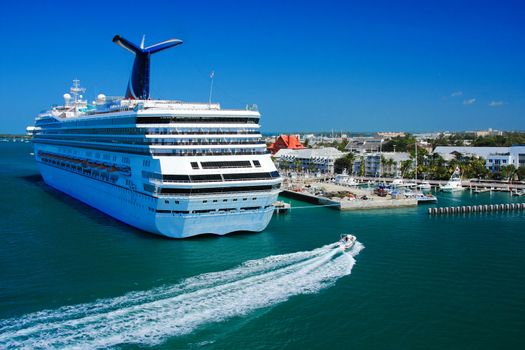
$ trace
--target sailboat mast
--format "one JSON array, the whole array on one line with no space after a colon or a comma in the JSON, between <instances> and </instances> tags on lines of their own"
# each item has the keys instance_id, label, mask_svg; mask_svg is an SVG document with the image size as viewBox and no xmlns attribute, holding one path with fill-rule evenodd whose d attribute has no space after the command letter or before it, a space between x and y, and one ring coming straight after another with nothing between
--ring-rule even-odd
<instances>
[{"instance_id":1,"label":"sailboat mast","mask_svg":"<svg viewBox=\"0 0 525 350\"><path fill-rule=\"evenodd\" d=\"M415 146L415 181L417 187L417 167L418 163L417 154L417 141L416 139Z\"/></svg>"}]
</instances>

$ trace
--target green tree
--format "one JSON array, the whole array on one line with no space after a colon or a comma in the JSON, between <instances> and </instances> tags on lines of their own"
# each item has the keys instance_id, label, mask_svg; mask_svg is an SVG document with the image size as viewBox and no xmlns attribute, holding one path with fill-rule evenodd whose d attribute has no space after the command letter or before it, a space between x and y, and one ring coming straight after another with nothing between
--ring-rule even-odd
<instances>
[{"instance_id":1,"label":"green tree","mask_svg":"<svg viewBox=\"0 0 525 350\"><path fill-rule=\"evenodd\" d=\"M522 166L517 169L516 174L519 180L521 181L525 181L525 167Z\"/></svg>"},{"instance_id":2,"label":"green tree","mask_svg":"<svg viewBox=\"0 0 525 350\"><path fill-rule=\"evenodd\" d=\"M337 158L334 164L334 168L336 173L341 173L345 168L350 173L352 173L353 169L353 164L355 159L355 155L351 152L338 159Z\"/></svg>"},{"instance_id":3,"label":"green tree","mask_svg":"<svg viewBox=\"0 0 525 350\"><path fill-rule=\"evenodd\" d=\"M360 160L359 175L362 176L366 175L365 174L365 161L363 155L362 157L361 155Z\"/></svg>"},{"instance_id":4,"label":"green tree","mask_svg":"<svg viewBox=\"0 0 525 350\"><path fill-rule=\"evenodd\" d=\"M512 164L509 165L500 167L500 173L503 179L504 179L510 182L514 179L517 174L517 170L519 170Z\"/></svg>"},{"instance_id":5,"label":"green tree","mask_svg":"<svg viewBox=\"0 0 525 350\"><path fill-rule=\"evenodd\" d=\"M401 169L402 177L405 177L409 175L409 173L408 172L412 165L412 162L414 162L410 159L406 160L401 162Z\"/></svg>"},{"instance_id":6,"label":"green tree","mask_svg":"<svg viewBox=\"0 0 525 350\"><path fill-rule=\"evenodd\" d=\"M301 164L302 164L301 160L297 159L294 162L294 166L296 170L296 171L300 172L301 168Z\"/></svg>"},{"instance_id":7,"label":"green tree","mask_svg":"<svg viewBox=\"0 0 525 350\"><path fill-rule=\"evenodd\" d=\"M414 148L414 145L416 141L415 136L408 134L402 137L398 136L391 139L383 143L382 150L386 152L391 152L395 150L397 152L407 152Z\"/></svg>"}]
</instances>

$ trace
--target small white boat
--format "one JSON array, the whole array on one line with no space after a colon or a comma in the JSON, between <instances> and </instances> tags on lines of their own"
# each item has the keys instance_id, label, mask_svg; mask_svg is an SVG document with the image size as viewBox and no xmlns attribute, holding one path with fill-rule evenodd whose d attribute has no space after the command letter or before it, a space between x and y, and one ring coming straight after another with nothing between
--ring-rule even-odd
<instances>
[{"instance_id":1,"label":"small white boat","mask_svg":"<svg viewBox=\"0 0 525 350\"><path fill-rule=\"evenodd\" d=\"M418 184L418 188L421 190L425 191L429 191L431 190L431 186L429 182L427 181L423 181L419 186Z\"/></svg>"},{"instance_id":2,"label":"small white boat","mask_svg":"<svg viewBox=\"0 0 525 350\"><path fill-rule=\"evenodd\" d=\"M457 167L452 175L446 185L440 185L440 190L444 192L450 192L463 191L464 189L462 186L461 178L460 175L460 171L459 167Z\"/></svg>"},{"instance_id":3,"label":"small white boat","mask_svg":"<svg viewBox=\"0 0 525 350\"><path fill-rule=\"evenodd\" d=\"M357 186L359 183L351 176L347 173L346 169L344 169L342 173L343 174L337 174L335 177L335 183L339 185L353 186Z\"/></svg>"},{"instance_id":4,"label":"small white boat","mask_svg":"<svg viewBox=\"0 0 525 350\"><path fill-rule=\"evenodd\" d=\"M405 184L403 179L401 178L395 178L390 185L393 187L403 187Z\"/></svg>"},{"instance_id":5,"label":"small white boat","mask_svg":"<svg viewBox=\"0 0 525 350\"><path fill-rule=\"evenodd\" d=\"M431 194L427 194L419 193L415 197L418 203L432 203L437 202L437 197Z\"/></svg>"},{"instance_id":6,"label":"small white boat","mask_svg":"<svg viewBox=\"0 0 525 350\"><path fill-rule=\"evenodd\" d=\"M344 251L350 249L354 244L356 240L356 238L354 235L348 234L342 234L339 242L341 247Z\"/></svg>"}]
</instances>

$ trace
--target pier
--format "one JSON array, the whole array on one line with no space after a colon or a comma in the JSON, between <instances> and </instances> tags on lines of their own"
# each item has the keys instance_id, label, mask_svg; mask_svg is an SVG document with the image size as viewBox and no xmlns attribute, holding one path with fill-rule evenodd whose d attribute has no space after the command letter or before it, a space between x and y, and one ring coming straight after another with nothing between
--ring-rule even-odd
<instances>
[{"instance_id":1,"label":"pier","mask_svg":"<svg viewBox=\"0 0 525 350\"><path fill-rule=\"evenodd\" d=\"M330 207L342 211L364 210L377 209L400 208L417 206L417 200L413 198L397 198L399 199L380 197L375 195L369 191L353 189L353 191L359 193L359 195L351 199L344 197L340 198L336 197L328 198L320 195L304 192L289 190L285 190L281 193L283 196L307 202L318 206L319 207ZM330 191L342 191L348 189L341 186L330 184L322 184ZM364 197L367 199L362 199Z\"/></svg>"},{"instance_id":2,"label":"pier","mask_svg":"<svg viewBox=\"0 0 525 350\"><path fill-rule=\"evenodd\" d=\"M506 182L493 180L486 180L470 179L468 180L462 180L462 187L475 191L478 191L474 193L480 193L492 191L511 192L525 191L525 182L521 181ZM362 184L366 184L367 182L386 183L392 183L396 178L384 177L367 177L355 176L354 178ZM439 180L405 179L410 182L414 182L419 185L424 181L426 181L433 187L438 189L440 185L444 185L448 182L445 180Z\"/></svg>"},{"instance_id":3,"label":"pier","mask_svg":"<svg viewBox=\"0 0 525 350\"><path fill-rule=\"evenodd\" d=\"M505 204L496 204L484 205L462 206L445 207L431 208L428 209L428 214L431 215L454 214L472 213L493 212L517 211L521 211L525 210L525 203L509 203Z\"/></svg>"}]
</instances>

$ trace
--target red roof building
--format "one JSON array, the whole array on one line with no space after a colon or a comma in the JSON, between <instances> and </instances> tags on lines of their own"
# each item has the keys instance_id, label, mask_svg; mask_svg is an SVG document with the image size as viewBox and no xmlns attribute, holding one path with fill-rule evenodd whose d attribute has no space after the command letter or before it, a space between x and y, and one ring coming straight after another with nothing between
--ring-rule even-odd
<instances>
[{"instance_id":1,"label":"red roof building","mask_svg":"<svg viewBox=\"0 0 525 350\"><path fill-rule=\"evenodd\" d=\"M280 149L292 149L296 150L305 148L301 143L298 136L296 135L279 135L281 136L277 137L276 141L268 147L268 149L272 154L273 155L277 153Z\"/></svg>"}]
</instances>

